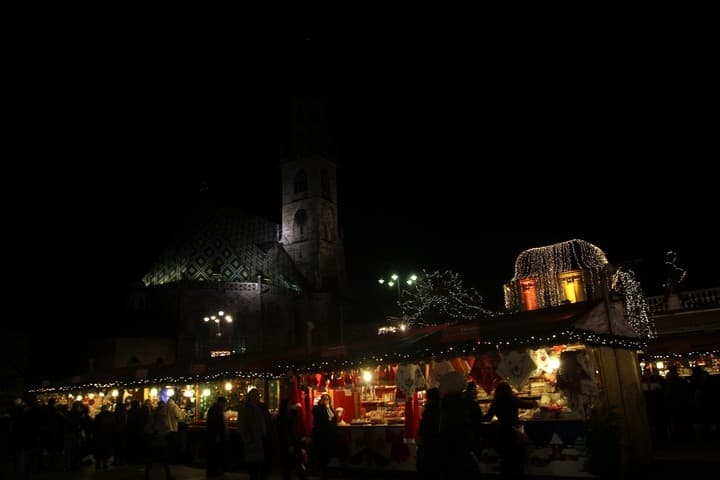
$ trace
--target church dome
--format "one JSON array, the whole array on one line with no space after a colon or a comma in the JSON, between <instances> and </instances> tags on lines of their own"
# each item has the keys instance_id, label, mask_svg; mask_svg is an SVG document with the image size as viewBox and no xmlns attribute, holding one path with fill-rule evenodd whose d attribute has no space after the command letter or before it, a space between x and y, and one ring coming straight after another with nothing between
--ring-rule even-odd
<instances>
[{"instance_id":1,"label":"church dome","mask_svg":"<svg viewBox=\"0 0 720 480\"><path fill-rule=\"evenodd\" d=\"M192 218L177 236L177 240L164 251L143 277L142 281L146 286L161 285L182 281L257 282L260 275L263 282L277 286L298 290L303 281L291 259L278 241L279 225L264 218L248 215L237 209L217 209Z\"/></svg>"}]
</instances>

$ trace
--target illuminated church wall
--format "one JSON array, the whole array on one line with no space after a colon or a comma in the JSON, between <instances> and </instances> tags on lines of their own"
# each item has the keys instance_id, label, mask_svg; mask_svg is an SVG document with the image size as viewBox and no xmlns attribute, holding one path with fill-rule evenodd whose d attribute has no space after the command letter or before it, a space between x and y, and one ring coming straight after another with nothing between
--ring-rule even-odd
<instances>
[{"instance_id":1,"label":"illuminated church wall","mask_svg":"<svg viewBox=\"0 0 720 480\"><path fill-rule=\"evenodd\" d=\"M135 309L173 319L182 337L180 351L183 358L201 355L203 349L222 348L249 353L258 351L307 346L309 334L313 346L340 341L342 313L340 299L346 283L344 251L339 225L336 163L330 158L326 116L327 98L301 89L292 98L291 139L287 156L279 165L282 190L280 201L281 224L263 218L247 215L236 209L215 209L202 212L163 253L142 279L144 287L139 293L140 300L134 303ZM220 325L222 335L213 335L213 326L202 323L203 317L220 309L229 313L234 320L232 325ZM260 178L247 181L266 181Z\"/></svg>"}]
</instances>

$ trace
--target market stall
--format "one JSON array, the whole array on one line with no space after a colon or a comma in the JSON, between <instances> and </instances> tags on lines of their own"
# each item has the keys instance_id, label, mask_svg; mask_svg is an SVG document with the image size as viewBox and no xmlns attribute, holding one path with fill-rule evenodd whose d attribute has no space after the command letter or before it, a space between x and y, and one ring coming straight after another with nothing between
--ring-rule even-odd
<instances>
[{"instance_id":1,"label":"market stall","mask_svg":"<svg viewBox=\"0 0 720 480\"><path fill-rule=\"evenodd\" d=\"M527 474L565 476L593 476L587 467L603 456L618 455L611 461L642 462L650 459L647 429L636 354L639 342L620 314L621 306L598 301L585 301L553 308L512 314L476 324L441 325L427 330L399 332L377 342L384 344L369 351L367 346L349 344L340 355L303 364L299 362L291 365L300 383L309 385L314 399L322 392L330 393L336 406L342 407L343 415L338 437L338 454L332 465L345 468L415 469L416 453L415 436L423 405L425 389L437 385L437 378L447 371L458 371L481 387L477 400L486 412L496 384L501 379L509 382L518 396L537 400L539 407L522 413L529 440ZM618 434L614 452L603 451L594 444L588 427L610 411L621 419L618 424L606 424ZM491 445L480 454L481 469L486 473L498 472L498 457Z\"/></svg>"}]
</instances>

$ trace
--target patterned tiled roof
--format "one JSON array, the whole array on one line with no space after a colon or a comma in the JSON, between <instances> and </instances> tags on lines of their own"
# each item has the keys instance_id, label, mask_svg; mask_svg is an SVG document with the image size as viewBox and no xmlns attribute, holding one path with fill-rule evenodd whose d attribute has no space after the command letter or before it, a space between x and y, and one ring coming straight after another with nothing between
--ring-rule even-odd
<instances>
[{"instance_id":1,"label":"patterned tiled roof","mask_svg":"<svg viewBox=\"0 0 720 480\"><path fill-rule=\"evenodd\" d=\"M146 286L166 284L183 280L206 281L256 282L258 274L262 276L263 282L298 290L302 282L301 277L287 253L277 240L280 225L262 218L248 215L238 210L223 209L214 211L209 215L192 222L173 244L163 253L141 279Z\"/></svg>"}]
</instances>

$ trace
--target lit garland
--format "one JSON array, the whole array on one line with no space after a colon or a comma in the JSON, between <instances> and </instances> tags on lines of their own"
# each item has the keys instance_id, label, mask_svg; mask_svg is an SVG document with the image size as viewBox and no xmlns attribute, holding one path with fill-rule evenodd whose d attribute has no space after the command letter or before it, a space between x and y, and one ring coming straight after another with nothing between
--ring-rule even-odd
<instances>
[{"instance_id":1,"label":"lit garland","mask_svg":"<svg viewBox=\"0 0 720 480\"><path fill-rule=\"evenodd\" d=\"M712 349L714 350L695 351L683 353L675 353L671 352L667 353L657 353L659 354L645 353L639 354L639 358L644 359L663 360L678 359L682 359L694 357L711 356L715 356L720 355L720 349Z\"/></svg>"},{"instance_id":2,"label":"lit garland","mask_svg":"<svg viewBox=\"0 0 720 480\"><path fill-rule=\"evenodd\" d=\"M612 280L612 288L624 296L625 309L628 322L633 329L642 337L650 339L656 337L657 334L654 322L648 314L649 308L644 294L632 270L624 271L619 267Z\"/></svg>"},{"instance_id":3,"label":"lit garland","mask_svg":"<svg viewBox=\"0 0 720 480\"><path fill-rule=\"evenodd\" d=\"M558 279L558 274L574 270L581 270L590 277L587 286L589 296L594 297L605 279L606 269L608 262L605 254L602 250L588 242L578 239L571 240L542 247L533 248L523 251L516 259L514 275L510 283L515 284L524 279L534 279L537 283L537 296L539 308L560 305L563 297L562 292ZM505 300L506 308L513 310L520 302L520 293L516 288L505 289Z\"/></svg>"},{"instance_id":4,"label":"lit garland","mask_svg":"<svg viewBox=\"0 0 720 480\"><path fill-rule=\"evenodd\" d=\"M470 340L461 344L444 346L419 348L413 351L405 352L394 351L368 354L353 358L311 359L295 363L288 362L277 364L270 371L238 370L228 369L207 374L172 377L168 376L126 380L119 380L103 383L88 382L54 387L46 386L28 390L32 393L66 392L91 389L128 388L158 384L182 384L207 383L232 378L256 378L277 379L291 371L301 374L336 371L372 367L385 364L394 364L406 362L419 362L482 353L494 350L501 350L522 347L533 348L568 343L581 343L589 345L604 346L634 350L645 349L646 345L642 340L605 334L598 334L589 331L570 328L554 334L522 337L516 336L493 340Z\"/></svg>"},{"instance_id":5,"label":"lit garland","mask_svg":"<svg viewBox=\"0 0 720 480\"><path fill-rule=\"evenodd\" d=\"M206 374L198 374L187 376L175 376L152 377L137 379L120 379L104 383L96 382L92 382L68 384L56 387L48 386L39 387L27 390L31 393L66 392L87 389L105 389L121 387L128 388L144 387L148 385L165 384L184 384L205 383L228 378L258 378L275 379L279 377L279 373L263 371L241 370L228 370L230 369Z\"/></svg>"},{"instance_id":6,"label":"lit garland","mask_svg":"<svg viewBox=\"0 0 720 480\"><path fill-rule=\"evenodd\" d=\"M402 291L399 302L400 309L408 319L410 324L416 326L424 326L446 322L448 317L470 321L494 316L494 313L483 306L483 297L473 288L465 289L458 273L447 271L424 272L413 287Z\"/></svg>"}]
</instances>

